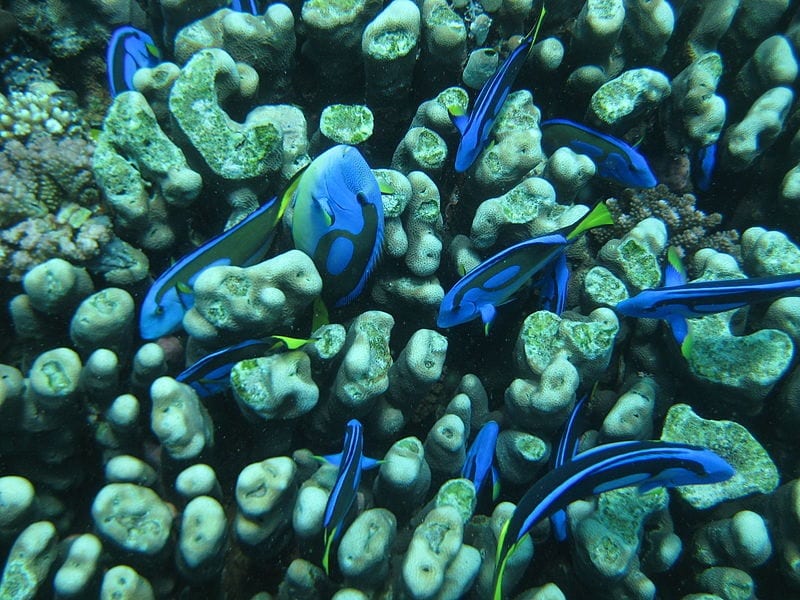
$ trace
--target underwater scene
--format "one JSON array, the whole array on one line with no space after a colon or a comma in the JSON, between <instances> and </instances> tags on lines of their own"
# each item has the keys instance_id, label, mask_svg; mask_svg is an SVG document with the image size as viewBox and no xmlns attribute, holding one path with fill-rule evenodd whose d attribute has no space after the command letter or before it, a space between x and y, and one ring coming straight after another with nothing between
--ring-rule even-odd
<instances>
[{"instance_id":1,"label":"underwater scene","mask_svg":"<svg viewBox=\"0 0 800 600\"><path fill-rule=\"evenodd\" d=\"M800 598L800 102L800 1L786 0L0 0L0 473L0 600L271 600L731 600Z\"/></svg>"}]
</instances>

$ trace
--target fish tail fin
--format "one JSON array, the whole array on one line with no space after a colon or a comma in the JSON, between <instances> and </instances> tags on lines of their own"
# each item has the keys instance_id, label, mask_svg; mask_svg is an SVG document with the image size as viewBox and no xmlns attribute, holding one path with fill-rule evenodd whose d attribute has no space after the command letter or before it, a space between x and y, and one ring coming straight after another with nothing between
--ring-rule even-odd
<instances>
[{"instance_id":1,"label":"fish tail fin","mask_svg":"<svg viewBox=\"0 0 800 600\"><path fill-rule=\"evenodd\" d=\"M314 300L313 305L313 313L311 329L311 334L314 334L317 330L326 325L330 324L329 313L326 305L321 296L317 296Z\"/></svg>"},{"instance_id":2,"label":"fish tail fin","mask_svg":"<svg viewBox=\"0 0 800 600\"><path fill-rule=\"evenodd\" d=\"M687 280L687 275L686 270L676 247L670 246L667 252L667 264L665 268L664 281L666 287L685 284Z\"/></svg>"},{"instance_id":3,"label":"fish tail fin","mask_svg":"<svg viewBox=\"0 0 800 600\"><path fill-rule=\"evenodd\" d=\"M333 532L329 532L326 528L324 536L324 551L322 559L322 565L326 575L330 575L330 553L335 536Z\"/></svg>"},{"instance_id":4,"label":"fish tail fin","mask_svg":"<svg viewBox=\"0 0 800 600\"><path fill-rule=\"evenodd\" d=\"M507 562L508 556L506 554L495 568L495 572L493 588L493 600L502 600L503 596L503 577Z\"/></svg>"},{"instance_id":5,"label":"fish tail fin","mask_svg":"<svg viewBox=\"0 0 800 600\"><path fill-rule=\"evenodd\" d=\"M690 360L692 355L694 344L694 336L690 333L686 335L686 336L680 346L682 356L688 361Z\"/></svg>"},{"instance_id":6,"label":"fish tail fin","mask_svg":"<svg viewBox=\"0 0 800 600\"><path fill-rule=\"evenodd\" d=\"M546 13L546 7L543 1L540 14L535 25L526 37L530 36L531 42L531 46L534 44L538 36L540 29L545 17Z\"/></svg>"},{"instance_id":7,"label":"fish tail fin","mask_svg":"<svg viewBox=\"0 0 800 600\"><path fill-rule=\"evenodd\" d=\"M567 240L572 240L589 230L596 227L614 224L613 216L605 202L601 201L596 204L579 222L573 230L566 235Z\"/></svg>"},{"instance_id":8,"label":"fish tail fin","mask_svg":"<svg viewBox=\"0 0 800 600\"><path fill-rule=\"evenodd\" d=\"M497 570L500 564L504 543L507 533L509 525L510 519L504 523L498 536L497 544L497 548L495 560L495 570Z\"/></svg>"},{"instance_id":9,"label":"fish tail fin","mask_svg":"<svg viewBox=\"0 0 800 600\"><path fill-rule=\"evenodd\" d=\"M462 135L465 133L469 120L464 108L459 105L453 104L447 106L450 117L453 124Z\"/></svg>"}]
</instances>

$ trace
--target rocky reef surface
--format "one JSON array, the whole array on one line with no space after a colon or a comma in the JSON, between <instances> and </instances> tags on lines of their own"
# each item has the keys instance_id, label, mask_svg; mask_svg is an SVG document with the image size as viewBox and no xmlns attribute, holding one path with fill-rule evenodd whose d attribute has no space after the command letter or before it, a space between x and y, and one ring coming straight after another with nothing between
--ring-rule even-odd
<instances>
[{"instance_id":1,"label":"rocky reef surface","mask_svg":"<svg viewBox=\"0 0 800 600\"><path fill-rule=\"evenodd\" d=\"M219 0L9 0L0 11L0 271L4 309L0 362L0 598L25 598L480 599L491 597L497 537L523 491L545 471L576 400L591 391L581 448L619 440L661 439L703 445L726 459L737 472L727 483L645 492L626 487L569 505L567 542L558 543L546 522L534 528L507 564L505 590L519 598L735 599L793 597L800 594L800 366L800 295L691 320L693 350L685 358L664 322L621 316L614 305L642 290L661 286L668 246L679 248L695 281L800 273L800 112L796 97L800 35L798 5L787 0L592 0L548 2L542 30L492 130L492 142L464 174L452 168L459 137L448 112L457 105L469 111L482 85L537 20L541 4L532 0L362 0L255 2L256 15ZM267 258L251 266L211 266L193 282L194 303L178 332L147 343L139 336L138 315L148 287L166 267L282 191L310 160L337 143L357 146L383 188L384 237L381 259L364 292L313 332L314 302L326 280L281 224ZM526 295L502 306L487 336L478 321L440 330L435 319L445 293L460 276L503 247L571 225L601 199L608 205L616 224L591 232L568 250L571 275L566 311L557 316ZM545 154L540 123L553 118L572 119L626 140L647 158L660 184L649 189L626 189L597 177L592 158L565 147ZM323 567L323 517L338 469L316 457L339 453L348 420L363 422L365 454L382 461L362 476L352 520L334 547L329 573ZM207 353L250 338L313 336L310 343L235 364L227 391L203 398L175 376ZM113 30L127 24L148 31L161 51L161 63L135 72L133 89L109 98L104 49ZM468 446L490 418L501 423L494 456L501 488L495 500L460 475ZM707 186L702 157L713 146L717 158Z\"/></svg>"}]
</instances>

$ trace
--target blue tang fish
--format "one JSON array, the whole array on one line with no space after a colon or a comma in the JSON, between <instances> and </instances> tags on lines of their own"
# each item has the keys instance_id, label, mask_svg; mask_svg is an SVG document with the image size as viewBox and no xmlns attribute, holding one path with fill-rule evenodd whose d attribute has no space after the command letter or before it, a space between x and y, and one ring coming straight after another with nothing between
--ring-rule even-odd
<instances>
[{"instance_id":1,"label":"blue tang fish","mask_svg":"<svg viewBox=\"0 0 800 600\"><path fill-rule=\"evenodd\" d=\"M618 303L615 308L620 314L640 318L664 319L669 323L676 341L681 345L685 357L691 349L687 319L739 308L753 303L769 301L788 294L800 288L800 273L764 277L709 281L697 281L687 284L685 271L675 248L668 248L664 287L644 290L633 296Z\"/></svg>"},{"instance_id":2,"label":"blue tang fish","mask_svg":"<svg viewBox=\"0 0 800 600\"><path fill-rule=\"evenodd\" d=\"M204 398L225 391L230 385L229 375L234 365L241 361L262 356L284 344L289 350L298 349L313 339L301 339L277 335L263 340L247 340L215 351L201 358L176 376L176 380L191 386L197 393L199 397Z\"/></svg>"},{"instance_id":3,"label":"blue tang fish","mask_svg":"<svg viewBox=\"0 0 800 600\"><path fill-rule=\"evenodd\" d=\"M496 467L494 465L494 458L495 448L499 431L499 424L493 420L489 420L480 429L467 453L466 458L461 470L461 477L471 480L475 487L476 497L478 496L486 480L491 476L492 486L492 499L496 500L499 493L499 479Z\"/></svg>"},{"instance_id":4,"label":"blue tang fish","mask_svg":"<svg viewBox=\"0 0 800 600\"><path fill-rule=\"evenodd\" d=\"M114 31L108 45L106 59L110 93L112 98L125 91L133 90L133 77L136 71L140 68L156 66L161 60L161 54L152 37L147 33L132 26L123 26Z\"/></svg>"},{"instance_id":5,"label":"blue tang fish","mask_svg":"<svg viewBox=\"0 0 800 600\"><path fill-rule=\"evenodd\" d=\"M553 468L559 468L574 457L578 452L580 440L577 431L577 424L588 396L584 395L576 403L565 425L555 454L553 460ZM566 540L567 536L567 516L565 510L558 510L550 516L550 519L554 534L557 540L562 542Z\"/></svg>"},{"instance_id":6,"label":"blue tang fish","mask_svg":"<svg viewBox=\"0 0 800 600\"><path fill-rule=\"evenodd\" d=\"M524 537L534 525L577 500L604 492L630 486L637 486L641 493L657 487L672 487L685 485L710 484L725 481L734 475L734 469L720 456L708 449L681 443L645 441L625 441L601 445L579 454L542 477L523 495L509 519L504 525L499 535L496 556L493 600L502 600L503 575L509 558L516 550Z\"/></svg>"},{"instance_id":7,"label":"blue tang fish","mask_svg":"<svg viewBox=\"0 0 800 600\"><path fill-rule=\"evenodd\" d=\"M380 187L368 164L355 146L337 145L315 158L300 178L294 198L294 209L292 219L292 236L296 247L310 256L323 279L323 296L337 307L347 304L361 294L379 258L384 232L383 206Z\"/></svg>"},{"instance_id":8,"label":"blue tang fish","mask_svg":"<svg viewBox=\"0 0 800 600\"><path fill-rule=\"evenodd\" d=\"M448 106L453 123L462 135L455 156L454 167L456 172L463 172L470 168L489 141L490 133L508 95L535 41L546 12L543 5L536 25L521 41L492 76L484 84L475 102L472 112L467 116L459 105Z\"/></svg>"},{"instance_id":9,"label":"blue tang fish","mask_svg":"<svg viewBox=\"0 0 800 600\"><path fill-rule=\"evenodd\" d=\"M264 257L272 242L276 226L289 202L297 179L295 179L280 200L276 197L265 203L233 227L212 238L176 262L157 278L150 288L143 302L140 315L140 334L143 339L156 339L179 329L184 315L194 304L192 285L201 272L212 266L248 266L256 263Z\"/></svg>"},{"instance_id":10,"label":"blue tang fish","mask_svg":"<svg viewBox=\"0 0 800 600\"><path fill-rule=\"evenodd\" d=\"M703 147L696 151L695 158L693 162L692 169L693 179L696 186L699 190L704 192L710 189L712 183L716 165L717 153L717 142Z\"/></svg>"},{"instance_id":11,"label":"blue tang fish","mask_svg":"<svg viewBox=\"0 0 800 600\"><path fill-rule=\"evenodd\" d=\"M239 12L245 12L254 15L258 15L258 12L255 0L232 0L230 4L230 9Z\"/></svg>"},{"instance_id":12,"label":"blue tang fish","mask_svg":"<svg viewBox=\"0 0 800 600\"><path fill-rule=\"evenodd\" d=\"M362 470L372 468L380 464L377 460L369 458L363 455L363 431L361 423L356 419L352 419L347 423L342 453L338 455L324 457L329 461L339 465L337 477L327 502L323 520L324 536L324 551L322 563L326 573L330 573L329 567L330 553L334 541L342 535L349 514L355 502L361 478Z\"/></svg>"},{"instance_id":13,"label":"blue tang fish","mask_svg":"<svg viewBox=\"0 0 800 600\"><path fill-rule=\"evenodd\" d=\"M553 119L541 123L542 141L542 148L549 155L561 147L567 147L577 153L586 155L592 159L596 166L598 176L629 187L648 188L656 186L657 181L644 157L630 145L619 139L566 119Z\"/></svg>"},{"instance_id":14,"label":"blue tang fish","mask_svg":"<svg viewBox=\"0 0 800 600\"><path fill-rule=\"evenodd\" d=\"M565 252L568 246L587 230L601 225L612 224L613 220L605 204L599 202L570 232L566 230L530 239L509 247L492 256L464 275L447 293L441 303L437 321L438 327L451 327L480 317L487 331L495 316L497 307L511 300L520 289L536 274L543 275L543 283L546 293L557 298L556 305L563 307L568 276Z\"/></svg>"}]
</instances>

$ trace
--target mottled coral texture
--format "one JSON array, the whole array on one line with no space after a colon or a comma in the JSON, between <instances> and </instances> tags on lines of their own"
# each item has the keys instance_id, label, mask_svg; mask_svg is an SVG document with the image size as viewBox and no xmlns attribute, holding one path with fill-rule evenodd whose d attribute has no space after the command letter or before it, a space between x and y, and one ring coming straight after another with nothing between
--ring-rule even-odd
<instances>
[{"instance_id":1,"label":"mottled coral texture","mask_svg":"<svg viewBox=\"0 0 800 600\"><path fill-rule=\"evenodd\" d=\"M108 217L100 216L100 196L91 168L94 145L80 110L68 96L52 82L42 78L47 76L46 67L38 71L40 77L16 81L10 59L3 64L5 84L13 89L7 96L0 94L0 140L2 147L0 154L0 276L19 281L29 269L50 258L57 257L80 263L95 257L114 234Z\"/></svg>"},{"instance_id":2,"label":"mottled coral texture","mask_svg":"<svg viewBox=\"0 0 800 600\"><path fill-rule=\"evenodd\" d=\"M657 217L666 224L670 239L670 244L677 247L685 255L691 255L697 250L704 247L718 248L728 253L738 255L739 232L735 230L715 231L722 222L723 217L718 213L707 214L696 207L696 197L691 193L675 194L664 185L659 185L654 188L646 189L625 189L618 198L609 198L606 202L614 218L615 226L592 230L591 235L602 242L615 238L619 238L629 231L639 222L649 217Z\"/></svg>"}]
</instances>

